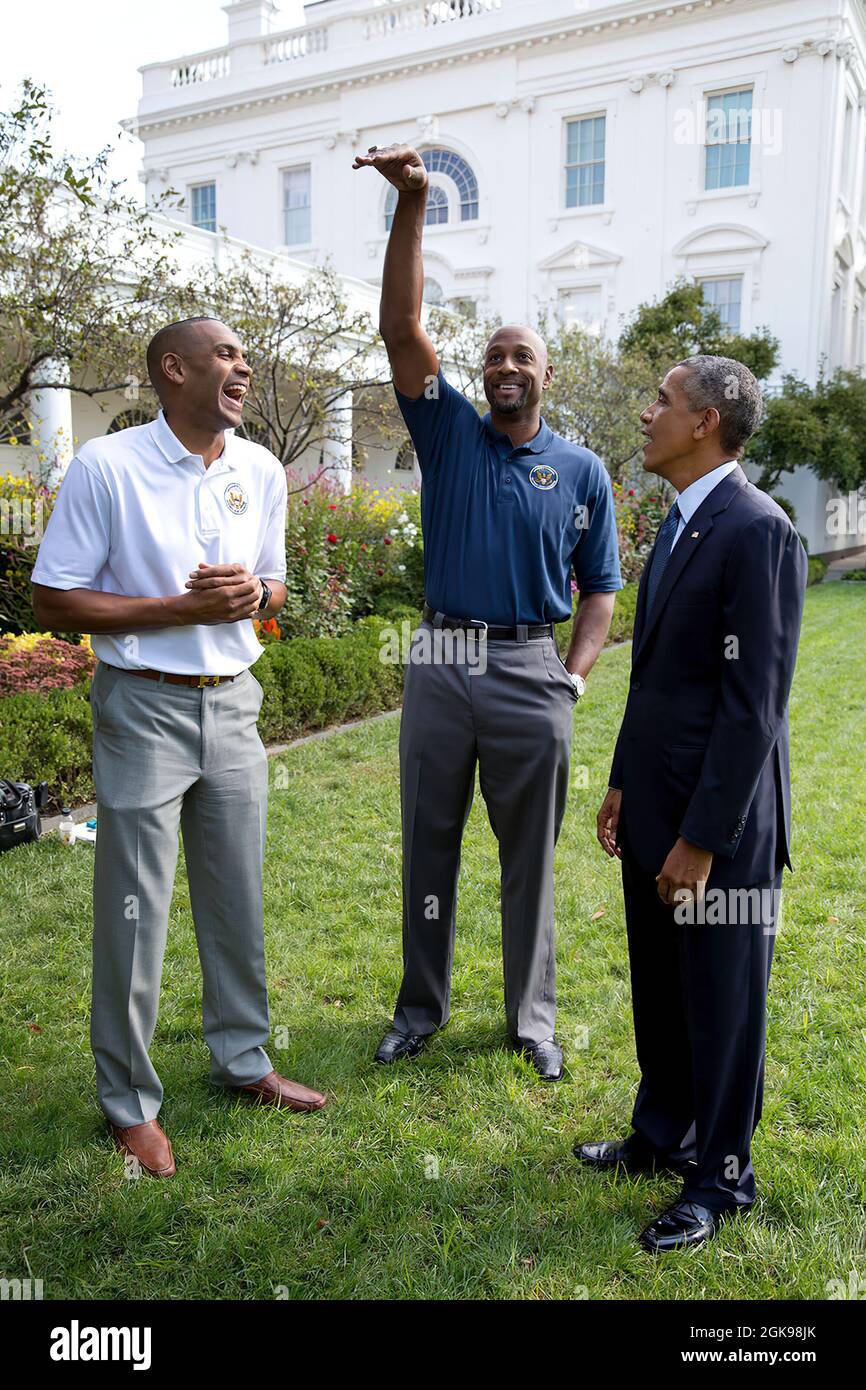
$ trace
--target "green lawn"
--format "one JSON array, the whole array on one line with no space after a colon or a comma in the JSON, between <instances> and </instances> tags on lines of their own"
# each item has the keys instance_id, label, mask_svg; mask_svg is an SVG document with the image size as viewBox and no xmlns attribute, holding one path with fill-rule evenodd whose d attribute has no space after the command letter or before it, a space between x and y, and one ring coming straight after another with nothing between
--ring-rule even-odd
<instances>
[{"instance_id":1,"label":"green lawn","mask_svg":"<svg viewBox=\"0 0 866 1390\"><path fill-rule=\"evenodd\" d=\"M729 1226L706 1248L654 1261L634 1244L638 1231L677 1191L673 1178L610 1179L580 1170L570 1153L573 1141L625 1134L637 1078L631 1032L626 948L617 866L604 858L592 833L628 678L629 649L604 652L575 717L574 769L569 808L557 855L560 1033L567 1050L567 1079L549 1088L503 1044L496 845L478 795L465 838L451 1024L420 1059L385 1071L369 1060L393 1005L400 974L400 855L396 717L304 745L273 763L265 913L275 1064L285 1074L329 1091L333 1103L317 1116L294 1116L246 1107L209 1087L199 1014L199 977L186 884L178 875L154 1057L167 1091L161 1119L174 1144L179 1170L174 1181L127 1180L96 1109L88 1036L90 848L47 841L0 856L3 1070L0 1106L0 1276L42 1278L46 1298L500 1298L825 1298L827 1280L866 1274L864 1223L864 776L866 592L838 583L809 590L800 661L792 700L796 874L789 878L771 986L766 1109L754 1152L762 1197L751 1219Z\"/></svg>"}]
</instances>

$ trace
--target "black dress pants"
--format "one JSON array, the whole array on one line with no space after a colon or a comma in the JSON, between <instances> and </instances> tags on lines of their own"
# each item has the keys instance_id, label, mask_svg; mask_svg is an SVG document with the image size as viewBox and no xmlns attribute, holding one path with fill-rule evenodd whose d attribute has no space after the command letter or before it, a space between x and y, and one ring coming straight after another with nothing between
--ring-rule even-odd
<instances>
[{"instance_id":1,"label":"black dress pants","mask_svg":"<svg viewBox=\"0 0 866 1390\"><path fill-rule=\"evenodd\" d=\"M640 868L623 845L622 871L629 949L636 1048L641 1077L633 1114L633 1130L654 1152L684 1171L683 1200L692 1200L718 1211L749 1205L755 1200L755 1182L750 1144L762 1109L767 996L782 873L769 883L742 889L708 890L702 914L699 904L690 921L677 920L674 909L660 902L654 877Z\"/></svg>"}]
</instances>

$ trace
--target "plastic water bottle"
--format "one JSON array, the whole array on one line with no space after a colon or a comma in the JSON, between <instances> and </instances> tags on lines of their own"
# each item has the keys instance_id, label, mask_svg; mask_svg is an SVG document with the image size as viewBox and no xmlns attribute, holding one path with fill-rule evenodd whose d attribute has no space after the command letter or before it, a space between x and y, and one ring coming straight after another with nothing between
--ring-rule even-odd
<instances>
[{"instance_id":1,"label":"plastic water bottle","mask_svg":"<svg viewBox=\"0 0 866 1390\"><path fill-rule=\"evenodd\" d=\"M74 842L75 836L75 826L71 817L71 813L69 807L61 807L61 819L58 825L58 836L62 844L70 845Z\"/></svg>"}]
</instances>

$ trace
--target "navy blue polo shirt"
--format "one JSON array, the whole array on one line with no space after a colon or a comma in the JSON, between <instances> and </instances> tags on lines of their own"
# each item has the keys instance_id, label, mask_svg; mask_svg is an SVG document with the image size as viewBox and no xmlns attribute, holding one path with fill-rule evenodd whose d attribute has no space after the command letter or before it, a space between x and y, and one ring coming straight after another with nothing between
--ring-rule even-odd
<instances>
[{"instance_id":1,"label":"navy blue polo shirt","mask_svg":"<svg viewBox=\"0 0 866 1390\"><path fill-rule=\"evenodd\" d=\"M394 389L412 440L422 474L421 506L426 602L450 616L479 619L498 625L559 622L572 616L571 573L581 593L612 592L622 588L612 489L606 469L597 456L555 434L542 420L537 436L518 448L492 425L489 412L482 419L468 399L447 383L443 371L415 401Z\"/></svg>"}]
</instances>

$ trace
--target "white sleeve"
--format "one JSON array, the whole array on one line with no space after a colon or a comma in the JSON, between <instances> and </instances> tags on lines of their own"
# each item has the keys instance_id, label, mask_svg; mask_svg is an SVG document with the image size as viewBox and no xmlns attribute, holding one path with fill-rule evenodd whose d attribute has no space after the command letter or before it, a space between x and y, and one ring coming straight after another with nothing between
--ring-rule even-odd
<instances>
[{"instance_id":1,"label":"white sleeve","mask_svg":"<svg viewBox=\"0 0 866 1390\"><path fill-rule=\"evenodd\" d=\"M258 558L253 572L255 576L264 579L272 578L284 582L287 574L286 549L286 541L287 486L284 469L280 466L279 475L276 479L273 498L263 534Z\"/></svg>"},{"instance_id":2,"label":"white sleeve","mask_svg":"<svg viewBox=\"0 0 866 1390\"><path fill-rule=\"evenodd\" d=\"M71 462L63 479L43 536L31 576L31 582L62 590L93 587L108 558L111 532L111 498L105 483L76 456Z\"/></svg>"}]
</instances>

